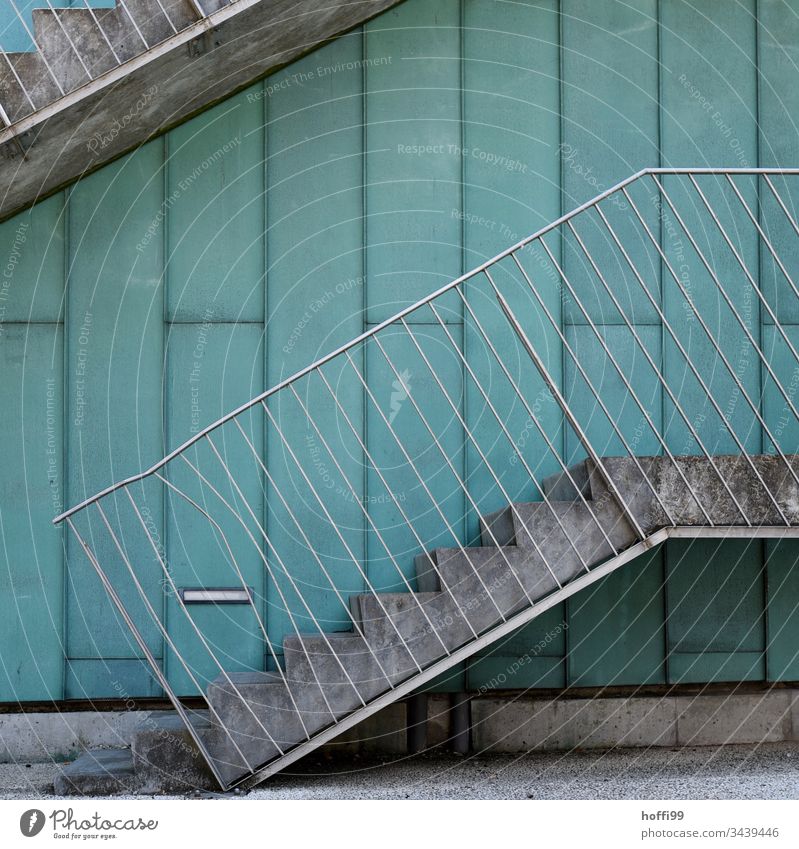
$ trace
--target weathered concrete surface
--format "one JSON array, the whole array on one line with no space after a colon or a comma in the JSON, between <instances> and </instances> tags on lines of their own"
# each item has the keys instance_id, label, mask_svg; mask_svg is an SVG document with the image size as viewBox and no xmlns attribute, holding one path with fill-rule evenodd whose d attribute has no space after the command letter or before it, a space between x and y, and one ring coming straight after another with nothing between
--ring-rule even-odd
<instances>
[{"instance_id":1,"label":"weathered concrete surface","mask_svg":"<svg viewBox=\"0 0 799 849\"><path fill-rule=\"evenodd\" d=\"M658 698L604 699L556 699L548 700L521 698L513 701L495 698L477 698L472 701L473 745L476 751L514 752L540 750L568 750L576 748L604 748L615 745L632 747L649 745L672 746L677 743L676 708L672 701Z\"/></svg>"},{"instance_id":2,"label":"weathered concrete surface","mask_svg":"<svg viewBox=\"0 0 799 849\"><path fill-rule=\"evenodd\" d=\"M88 748L125 746L129 744L136 729L149 715L149 711L81 711L77 712L9 713L0 714L0 763L38 762L54 759L73 759Z\"/></svg>"},{"instance_id":3,"label":"weathered concrete surface","mask_svg":"<svg viewBox=\"0 0 799 849\"><path fill-rule=\"evenodd\" d=\"M0 170L0 221L8 217L207 107L398 3L402 0L264 0L225 7L159 45L58 99L0 132L0 152L7 158ZM11 54L14 64L35 65L26 77L48 88L47 75L40 56L33 54ZM58 92L51 90L36 93L47 102ZM54 39L58 28L50 26Z\"/></svg>"},{"instance_id":4,"label":"weathered concrete surface","mask_svg":"<svg viewBox=\"0 0 799 849\"><path fill-rule=\"evenodd\" d=\"M132 753L127 749L103 749L86 753L72 763L64 767L54 780L54 791L56 795L85 795L90 796L137 792L138 784L134 770Z\"/></svg>"},{"instance_id":5,"label":"weathered concrete surface","mask_svg":"<svg viewBox=\"0 0 799 849\"><path fill-rule=\"evenodd\" d=\"M795 698L795 692L786 690L776 690L766 694L750 694L727 697L719 695L705 695L701 699L689 700L678 706L679 714L677 720L678 744L691 746L724 744L729 742L738 743L778 742L797 738L799 728L794 729L792 724L791 705Z\"/></svg>"},{"instance_id":6,"label":"weathered concrete surface","mask_svg":"<svg viewBox=\"0 0 799 849\"><path fill-rule=\"evenodd\" d=\"M196 788L216 789L218 785L212 771L183 721L176 712L158 712L150 715L141 723L134 733L131 746L133 765L140 793L184 792ZM212 726L208 718L193 716L193 722L199 730L205 731Z\"/></svg>"},{"instance_id":7,"label":"weathered concrete surface","mask_svg":"<svg viewBox=\"0 0 799 849\"><path fill-rule=\"evenodd\" d=\"M799 691L776 689L757 693L685 695L676 696L580 699L556 699L476 697L472 702L474 749L478 751L510 752L547 751L613 747L706 746L792 741L799 741L799 725L795 724Z\"/></svg>"}]
</instances>

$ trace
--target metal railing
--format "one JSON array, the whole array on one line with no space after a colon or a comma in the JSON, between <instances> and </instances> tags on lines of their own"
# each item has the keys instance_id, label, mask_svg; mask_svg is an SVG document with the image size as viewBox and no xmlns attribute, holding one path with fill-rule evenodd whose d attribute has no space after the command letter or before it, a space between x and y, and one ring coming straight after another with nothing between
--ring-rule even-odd
<instances>
[{"instance_id":1,"label":"metal railing","mask_svg":"<svg viewBox=\"0 0 799 849\"><path fill-rule=\"evenodd\" d=\"M669 535L795 535L799 526L799 418L794 395L799 382L799 354L790 324L799 323L798 169L704 169L644 169L311 364L198 433L151 468L100 492L60 516L74 539L70 556L88 558L164 690L181 713L223 787L262 777L448 668ZM224 627L263 647L264 666L301 720L297 739L283 740L237 673L249 666L225 640ZM186 583L202 588L209 567L248 612L209 626L205 609L186 601ZM215 731L238 756L238 767L225 770L208 736L196 728L179 697L190 693L207 695ZM433 548L449 552L428 558L441 602L461 625L458 635L418 589L413 560ZM208 694L211 681L240 701L249 731L243 736ZM348 629L372 675L349 663L335 641ZM424 628L411 636L396 612L397 594L402 596ZM311 671L304 690L296 686L286 642L293 634L292 657ZM247 748L254 728L272 747L268 759ZM510 537L485 516L500 510L515 529ZM479 559L491 556L504 576L501 588ZM315 685L322 701L311 713L301 701ZM372 602L370 620L351 603L356 595ZM512 605L502 600L509 580L521 587ZM343 710L330 676L351 692ZM461 559L456 581L444 566L447 557ZM401 673L385 650L388 644L403 654ZM168 601L153 591L153 563ZM170 661L166 672L155 647L161 640ZM530 563L542 566L536 587L529 580ZM538 525L520 505L537 502Z\"/></svg>"},{"instance_id":2,"label":"metal railing","mask_svg":"<svg viewBox=\"0 0 799 849\"><path fill-rule=\"evenodd\" d=\"M10 57L20 49L0 32L0 59L18 87L31 112L35 112L72 90L89 84L128 61L152 50L171 38L185 32L218 12L225 14L234 7L252 3L256 0L156 0L143 4L137 0L116 0L115 7L99 6L91 0L83 0L69 7L54 7L52 0L38 0L32 8L52 12L48 22L51 32L35 26L20 0L7 0L17 30L40 56L42 65L41 79L22 74ZM11 117L5 103L0 108L0 120L7 127L24 116ZM45 40L53 43L46 49Z\"/></svg>"}]
</instances>

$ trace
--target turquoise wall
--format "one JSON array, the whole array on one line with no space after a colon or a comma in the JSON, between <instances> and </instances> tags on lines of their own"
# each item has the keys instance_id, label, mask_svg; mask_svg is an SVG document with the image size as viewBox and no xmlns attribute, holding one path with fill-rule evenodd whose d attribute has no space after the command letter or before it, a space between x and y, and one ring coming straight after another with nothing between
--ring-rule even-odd
<instances>
[{"instance_id":1,"label":"turquoise wall","mask_svg":"<svg viewBox=\"0 0 799 849\"><path fill-rule=\"evenodd\" d=\"M63 508L148 465L225 412L643 166L797 166L799 0L690 0L570 0L508 3L485 0L411 0L0 226L0 421L5 442L0 487L0 700L158 695L158 689L90 567L49 521ZM562 605L451 676L445 686L553 687L725 680L796 680L799 582L795 545L759 542L662 547ZM587 310L547 295L569 341L587 360L598 345L586 318L595 321L675 450L695 451L668 401L634 353L633 336L564 244L563 259ZM178 504L166 512L160 490L147 495L150 528L164 547L177 584L220 581L208 541ZM357 449L357 438L335 427L332 438L377 526L386 529L409 577L415 544ZM382 589L402 586L353 497L329 503L345 540ZM208 607L197 616L233 666L262 668L264 652L251 624L234 609ZM652 356L678 381L682 366L650 303L631 285L618 287ZM402 460L350 372L342 371L339 393L383 464ZM281 503L252 480L247 496L266 516L268 531L303 578L302 540L293 538ZM459 474L473 469L473 495L480 510L497 507L497 494L456 428L441 437ZM309 508L306 531L323 558L335 560L341 588L357 592L362 580ZM153 556L137 560L138 576L178 637L182 626ZM256 557L243 570L265 602L263 612L276 647L288 623ZM274 430L254 430L280 486L303 487ZM586 396L553 331L541 329L552 369L576 404ZM462 398L467 422L481 406L454 356L437 359L452 397ZM741 377L772 423L783 414L781 401L752 364ZM476 529L476 511L444 484L446 514L468 539ZM332 629L346 624L330 590L311 588L314 610ZM468 351L474 327L454 300L446 307L448 332ZM192 689L153 628L144 636L180 691ZM421 315L414 326L433 356L447 346L443 331ZM790 335L799 329L799 307L780 290L770 292ZM543 476L555 466L532 434L525 445L534 468ZM567 457L575 450L552 411L543 411L553 439ZM677 292L662 283L659 298L674 321L684 308ZM711 413L701 434L718 451L729 450ZM381 359L365 354L369 381L393 381ZM300 412L289 404L274 410L286 427L307 428ZM507 468L507 489L530 498L521 467ZM507 398L496 399L514 434L526 424ZM409 418L396 421L408 441L423 444L428 435ZM594 375L608 398L621 397L619 381L608 372ZM317 421L335 423L334 410L320 398L313 402ZM597 422L591 439L612 451L614 436ZM753 303L748 318L766 339L771 331ZM721 313L726 338L734 349L742 333ZM696 268L691 281L699 303L708 287ZM747 429L750 449L767 450L756 427ZM639 416L623 416L624 435L633 439ZM490 459L503 469L509 452L499 444ZM742 433L751 417L741 404L734 412ZM318 475L312 445L302 463Z\"/></svg>"}]
</instances>

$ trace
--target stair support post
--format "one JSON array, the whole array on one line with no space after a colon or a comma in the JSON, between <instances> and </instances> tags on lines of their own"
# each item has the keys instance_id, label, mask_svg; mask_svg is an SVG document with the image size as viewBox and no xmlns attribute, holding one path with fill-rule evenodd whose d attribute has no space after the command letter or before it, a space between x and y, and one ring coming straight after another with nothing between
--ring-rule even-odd
<instances>
[{"instance_id":1,"label":"stair support post","mask_svg":"<svg viewBox=\"0 0 799 849\"><path fill-rule=\"evenodd\" d=\"M471 751L471 698L469 694L464 692L450 693L450 738L452 751L457 754L466 755Z\"/></svg>"},{"instance_id":2,"label":"stair support post","mask_svg":"<svg viewBox=\"0 0 799 849\"><path fill-rule=\"evenodd\" d=\"M417 754L427 749L428 693L415 693L407 699L406 706L407 750L409 754Z\"/></svg>"}]
</instances>

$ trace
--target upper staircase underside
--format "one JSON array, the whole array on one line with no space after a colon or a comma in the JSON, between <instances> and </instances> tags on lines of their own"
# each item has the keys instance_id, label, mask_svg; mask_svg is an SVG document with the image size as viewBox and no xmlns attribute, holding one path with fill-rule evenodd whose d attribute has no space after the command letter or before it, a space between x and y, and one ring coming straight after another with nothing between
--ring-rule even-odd
<instances>
[{"instance_id":1,"label":"upper staircase underside","mask_svg":"<svg viewBox=\"0 0 799 849\"><path fill-rule=\"evenodd\" d=\"M394 5L400 0L118 0L112 8L85 0L66 8L55 8L45 0L37 0L30 17L22 13L22 0L7 0L14 5L6 11L18 35L13 39L7 26L6 44L0 39L0 145L0 221L236 91ZM34 49L19 50L20 30Z\"/></svg>"}]
</instances>

